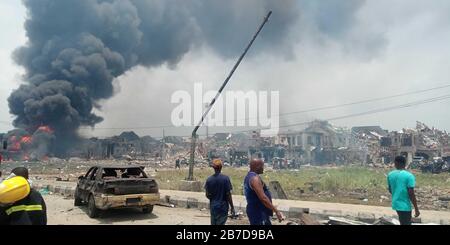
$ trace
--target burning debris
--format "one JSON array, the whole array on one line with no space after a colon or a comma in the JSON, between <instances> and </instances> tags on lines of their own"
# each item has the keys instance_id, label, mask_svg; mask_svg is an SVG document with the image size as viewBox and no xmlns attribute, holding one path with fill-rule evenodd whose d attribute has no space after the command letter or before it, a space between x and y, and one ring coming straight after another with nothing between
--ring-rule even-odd
<instances>
[{"instance_id":1,"label":"burning debris","mask_svg":"<svg viewBox=\"0 0 450 245\"><path fill-rule=\"evenodd\" d=\"M54 139L53 131L50 127L46 126L39 126L31 135L28 131L20 129L13 130L9 132L5 135L5 141L6 149L5 155L6 159L21 160L42 160L47 158L50 150L51 145Z\"/></svg>"}]
</instances>

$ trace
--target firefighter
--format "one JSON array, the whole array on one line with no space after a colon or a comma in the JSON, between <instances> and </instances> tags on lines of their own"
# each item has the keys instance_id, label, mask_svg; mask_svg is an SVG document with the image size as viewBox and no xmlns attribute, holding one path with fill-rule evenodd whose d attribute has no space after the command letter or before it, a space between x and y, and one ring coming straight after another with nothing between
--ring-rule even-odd
<instances>
[{"instance_id":1,"label":"firefighter","mask_svg":"<svg viewBox=\"0 0 450 245\"><path fill-rule=\"evenodd\" d=\"M46 205L43 198L39 192L30 187L30 183L28 181L28 169L21 167L13 169L13 170L10 178L7 179L0 184L0 203L2 206L0 212L0 224L13 225L47 225Z\"/></svg>"}]
</instances>

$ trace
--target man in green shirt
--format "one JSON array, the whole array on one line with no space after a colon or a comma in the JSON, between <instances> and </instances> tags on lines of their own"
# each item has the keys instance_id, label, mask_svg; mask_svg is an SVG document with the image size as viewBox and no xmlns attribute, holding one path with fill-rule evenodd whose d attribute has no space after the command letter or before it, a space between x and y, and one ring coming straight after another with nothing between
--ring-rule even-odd
<instances>
[{"instance_id":1,"label":"man in green shirt","mask_svg":"<svg viewBox=\"0 0 450 245\"><path fill-rule=\"evenodd\" d=\"M387 179L389 191L392 195L392 208L398 213L399 219L401 225L411 225L412 212L411 201L413 205L415 210L415 217L418 217L420 214L417 203L414 191L415 183L415 179L414 175L409 172L405 170L406 162L405 157L401 156L397 156L395 159L395 168L397 169L392 171L388 174Z\"/></svg>"}]
</instances>

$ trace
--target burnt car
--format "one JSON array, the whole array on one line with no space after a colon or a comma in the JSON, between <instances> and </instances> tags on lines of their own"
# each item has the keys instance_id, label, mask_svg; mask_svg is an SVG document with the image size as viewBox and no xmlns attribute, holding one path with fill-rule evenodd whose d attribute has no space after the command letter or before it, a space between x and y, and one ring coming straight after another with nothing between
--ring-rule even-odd
<instances>
[{"instance_id":1,"label":"burnt car","mask_svg":"<svg viewBox=\"0 0 450 245\"><path fill-rule=\"evenodd\" d=\"M157 182L153 179L148 177L144 171L144 167L138 166L92 166L85 175L79 177L74 196L74 206L80 206L86 203L88 207L88 213L89 217L94 218L98 216L100 211L109 209L118 208L133 207L142 208L143 213L151 213L153 210L153 206L159 202L160 196Z\"/></svg>"}]
</instances>

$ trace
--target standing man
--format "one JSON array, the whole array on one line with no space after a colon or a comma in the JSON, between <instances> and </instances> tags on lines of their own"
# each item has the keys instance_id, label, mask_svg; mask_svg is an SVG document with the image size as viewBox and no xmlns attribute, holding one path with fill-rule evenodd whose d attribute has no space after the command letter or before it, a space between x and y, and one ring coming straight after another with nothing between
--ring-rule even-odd
<instances>
[{"instance_id":1,"label":"standing man","mask_svg":"<svg viewBox=\"0 0 450 245\"><path fill-rule=\"evenodd\" d=\"M395 159L395 168L397 169L392 171L388 174L387 179L389 191L392 195L392 208L397 212L399 219L401 225L411 225L412 214L412 210L411 201L413 205L415 210L415 217L419 217L420 213L418 208L414 190L415 184L415 179L414 175L409 172L405 170L406 162L405 157L401 156L397 156Z\"/></svg>"},{"instance_id":2,"label":"standing man","mask_svg":"<svg viewBox=\"0 0 450 245\"><path fill-rule=\"evenodd\" d=\"M176 162L176 164L175 168L178 169L176 168L180 169L180 160L181 159L177 158L175 164Z\"/></svg>"},{"instance_id":3,"label":"standing man","mask_svg":"<svg viewBox=\"0 0 450 245\"><path fill-rule=\"evenodd\" d=\"M29 194L24 198L16 202L10 206L5 209L5 211L8 224L13 225L47 225L47 220L46 205L44 200L40 193L31 187L30 188ZM24 167L18 167L12 170L12 174L25 178L29 185L28 176L28 169Z\"/></svg>"},{"instance_id":4,"label":"standing man","mask_svg":"<svg viewBox=\"0 0 450 245\"><path fill-rule=\"evenodd\" d=\"M235 215L235 211L231 195L232 187L229 177L225 175L221 174L222 165L222 161L219 159L215 159L211 162L215 172L214 175L210 176L207 180L205 184L206 196L210 201L211 225L225 225L228 215L229 205L231 208L231 213L233 217Z\"/></svg>"},{"instance_id":5,"label":"standing man","mask_svg":"<svg viewBox=\"0 0 450 245\"><path fill-rule=\"evenodd\" d=\"M274 212L275 213L280 223L284 219L283 214L279 211L276 208L272 203L271 194L266 185L262 180L259 175L263 173L264 169L264 162L260 159L252 159L250 163L250 170L244 180L244 192L247 202L247 206L246 211L251 225L271 225L271 218Z\"/></svg>"}]
</instances>

